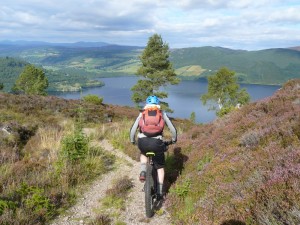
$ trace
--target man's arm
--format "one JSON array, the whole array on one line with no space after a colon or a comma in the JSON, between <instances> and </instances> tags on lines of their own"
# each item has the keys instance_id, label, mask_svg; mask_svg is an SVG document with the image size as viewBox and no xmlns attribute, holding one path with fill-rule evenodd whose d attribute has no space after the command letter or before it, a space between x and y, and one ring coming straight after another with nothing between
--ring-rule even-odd
<instances>
[{"instance_id":1,"label":"man's arm","mask_svg":"<svg viewBox=\"0 0 300 225\"><path fill-rule=\"evenodd\" d=\"M172 123L171 121L165 112L163 113L163 117L164 119L166 124L170 130L172 134L172 141L175 143L177 140L177 131L175 127Z\"/></svg>"},{"instance_id":2,"label":"man's arm","mask_svg":"<svg viewBox=\"0 0 300 225\"><path fill-rule=\"evenodd\" d=\"M134 145L135 141L135 135L138 127L139 121L141 117L142 113L141 115L141 112L135 121L132 127L131 126L130 135L130 139L131 143L133 143Z\"/></svg>"}]
</instances>

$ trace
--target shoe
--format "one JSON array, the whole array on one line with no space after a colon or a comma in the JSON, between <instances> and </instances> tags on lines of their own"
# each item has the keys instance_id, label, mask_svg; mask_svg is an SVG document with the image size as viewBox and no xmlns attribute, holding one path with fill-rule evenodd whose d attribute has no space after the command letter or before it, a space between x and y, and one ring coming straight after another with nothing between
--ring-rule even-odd
<instances>
[{"instance_id":1,"label":"shoe","mask_svg":"<svg viewBox=\"0 0 300 225\"><path fill-rule=\"evenodd\" d=\"M146 172L145 171L141 171L139 178L140 181L143 182L145 181L146 177Z\"/></svg>"}]
</instances>

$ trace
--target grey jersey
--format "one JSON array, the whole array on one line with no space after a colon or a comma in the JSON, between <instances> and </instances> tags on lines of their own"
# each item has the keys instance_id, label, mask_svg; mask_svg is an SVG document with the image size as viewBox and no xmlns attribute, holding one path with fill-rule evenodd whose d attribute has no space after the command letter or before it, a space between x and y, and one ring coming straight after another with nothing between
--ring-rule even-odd
<instances>
[{"instance_id":1,"label":"grey jersey","mask_svg":"<svg viewBox=\"0 0 300 225\"><path fill-rule=\"evenodd\" d=\"M172 134L172 141L175 142L177 141L177 131L176 129L169 118L165 112L163 112L163 118L166 124L170 130ZM130 140L133 144L135 141L135 136L137 129L138 131L139 123L140 118L141 120L142 114L141 112L138 117L136 119L132 127L131 126L130 135ZM140 133L139 132L138 137L146 137L146 136ZM162 138L162 136L160 135L152 138Z\"/></svg>"}]
</instances>

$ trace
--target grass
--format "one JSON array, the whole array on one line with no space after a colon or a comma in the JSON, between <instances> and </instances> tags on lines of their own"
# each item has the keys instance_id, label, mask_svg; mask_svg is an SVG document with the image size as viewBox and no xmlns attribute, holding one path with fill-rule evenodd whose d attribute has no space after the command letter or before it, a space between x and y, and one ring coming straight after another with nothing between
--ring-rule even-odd
<instances>
[{"instance_id":1,"label":"grass","mask_svg":"<svg viewBox=\"0 0 300 225\"><path fill-rule=\"evenodd\" d=\"M46 97L17 95L19 96L0 93L1 111L0 127L7 127L7 131L0 130L0 146L1 150L0 159L1 164L0 169L1 173L0 182L0 224L31 224L36 223L45 224L74 203L76 198L80 195L80 188L102 174L110 170L115 161L114 157L103 151L100 147L96 147L93 143L98 141L99 134L88 136L80 133L82 139L78 139L78 121L87 126L97 121L100 124L105 122L105 117L98 113L104 111L109 114L105 106L89 104L79 101L68 101L50 96ZM78 140L84 140L85 145L77 145L72 155L65 154L73 143L78 143ZM83 148L85 152L84 157L72 157L82 152ZM68 142L64 147L64 140L68 136ZM77 110L81 107L85 110ZM88 104L83 107L81 105Z\"/></svg>"},{"instance_id":2,"label":"grass","mask_svg":"<svg viewBox=\"0 0 300 225\"><path fill-rule=\"evenodd\" d=\"M202 73L206 71L206 69L203 69L201 66L197 65L189 65L191 66L186 66L176 69L176 71L175 71L178 76L201 76Z\"/></svg>"}]
</instances>

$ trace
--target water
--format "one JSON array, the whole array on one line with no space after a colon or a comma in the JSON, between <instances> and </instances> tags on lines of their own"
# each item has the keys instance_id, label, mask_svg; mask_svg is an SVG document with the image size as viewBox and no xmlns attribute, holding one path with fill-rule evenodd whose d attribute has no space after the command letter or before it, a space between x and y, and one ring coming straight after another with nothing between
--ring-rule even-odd
<instances>
[{"instance_id":1,"label":"water","mask_svg":"<svg viewBox=\"0 0 300 225\"><path fill-rule=\"evenodd\" d=\"M207 123L212 121L216 118L215 111L208 111L208 106L204 106L200 100L201 95L207 92L207 81L201 80L195 81L181 81L181 83L177 85L173 85L166 87L169 97L163 100L169 103L169 107L175 111L169 116L183 118L190 118L191 113L195 111L196 118L196 122L201 123ZM101 87L85 88L82 93L76 92L57 92L51 94L67 99L79 99L84 96L90 94L96 95L104 98L104 103L126 106L134 106L134 104L131 100L132 93L130 88L137 83L138 77L114 77L112 78L101 78L100 80L104 82L105 86ZM240 88L245 88L251 97L251 101L255 101L272 95L281 86L258 85L242 84Z\"/></svg>"}]
</instances>

